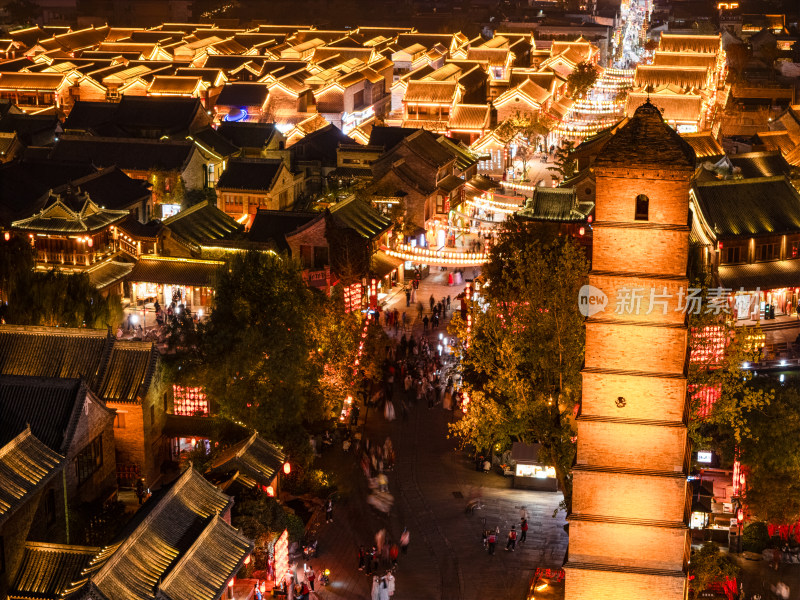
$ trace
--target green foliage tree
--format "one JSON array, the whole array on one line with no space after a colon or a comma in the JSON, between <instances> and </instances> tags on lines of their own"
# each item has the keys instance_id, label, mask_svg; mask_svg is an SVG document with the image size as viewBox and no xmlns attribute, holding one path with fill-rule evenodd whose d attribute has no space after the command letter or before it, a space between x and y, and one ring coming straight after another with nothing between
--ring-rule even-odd
<instances>
[{"instance_id":1,"label":"green foliage tree","mask_svg":"<svg viewBox=\"0 0 800 600\"><path fill-rule=\"evenodd\" d=\"M567 83L568 89L571 95L576 98L582 98L595 83L599 75L599 69L593 64L581 61L567 78Z\"/></svg>"},{"instance_id":2,"label":"green foliage tree","mask_svg":"<svg viewBox=\"0 0 800 600\"><path fill-rule=\"evenodd\" d=\"M182 200L182 209L185 209L200 203L206 201L215 206L217 201L216 193L213 188L193 188L185 191Z\"/></svg>"},{"instance_id":3,"label":"green foliage tree","mask_svg":"<svg viewBox=\"0 0 800 600\"><path fill-rule=\"evenodd\" d=\"M10 291L14 283L32 271L34 267L34 253L31 245L24 237L13 236L8 241L0 239L0 303L8 301Z\"/></svg>"},{"instance_id":4,"label":"green foliage tree","mask_svg":"<svg viewBox=\"0 0 800 600\"><path fill-rule=\"evenodd\" d=\"M263 547L267 546L275 534L280 534L284 529L288 530L290 541L301 541L304 533L304 526L302 520L294 514L289 512L274 499L256 490L249 493L245 493L240 495L234 505L232 520L232 524L241 530L245 536L255 541L256 546Z\"/></svg>"},{"instance_id":5,"label":"green foliage tree","mask_svg":"<svg viewBox=\"0 0 800 600\"><path fill-rule=\"evenodd\" d=\"M701 548L692 554L689 565L690 589L696 597L715 582L724 582L726 578L735 578L738 574L739 568L728 554L721 553L716 543L706 541Z\"/></svg>"},{"instance_id":6,"label":"green foliage tree","mask_svg":"<svg viewBox=\"0 0 800 600\"><path fill-rule=\"evenodd\" d=\"M196 333L197 342L183 345L184 354L172 373L204 385L210 397L215 398L221 415L256 430L266 438L283 445L293 460L310 460L308 439L304 424L336 418L353 380L352 367L358 344L360 327L358 314L345 314L341 294L337 293L331 298L308 288L303 279L300 267L296 262L271 254L252 251L231 255L217 277L213 308L207 321Z\"/></svg>"},{"instance_id":7,"label":"green foliage tree","mask_svg":"<svg viewBox=\"0 0 800 600\"><path fill-rule=\"evenodd\" d=\"M339 277L344 284L349 284L360 281L369 272L372 253L369 240L365 239L356 232L338 225L330 214L326 214L326 236L328 243L331 268Z\"/></svg>"},{"instance_id":8,"label":"green foliage tree","mask_svg":"<svg viewBox=\"0 0 800 600\"><path fill-rule=\"evenodd\" d=\"M770 540L767 523L761 521L754 521L744 526L742 534L742 547L744 552L754 552L760 554L768 547Z\"/></svg>"},{"instance_id":9,"label":"green foliage tree","mask_svg":"<svg viewBox=\"0 0 800 600\"><path fill-rule=\"evenodd\" d=\"M581 392L580 372L585 346L585 331L577 303L578 291L586 280L588 265L584 252L569 241L560 237L548 242L538 241L524 221L512 217L504 225L492 250L486 268L485 307L471 306L472 325L470 330L459 316L453 318L451 332L467 343L463 353L464 390L470 399L466 415L451 427L451 432L463 441L481 448L506 447L514 440L542 444L540 460L554 467L569 511L571 500L571 467L575 454L573 414Z\"/></svg>"},{"instance_id":10,"label":"green foliage tree","mask_svg":"<svg viewBox=\"0 0 800 600\"><path fill-rule=\"evenodd\" d=\"M562 182L576 174L577 164L571 154L574 145L572 141L566 140L556 150L554 158L554 166L546 168L553 173L553 178L558 181Z\"/></svg>"},{"instance_id":11,"label":"green foliage tree","mask_svg":"<svg viewBox=\"0 0 800 600\"><path fill-rule=\"evenodd\" d=\"M745 500L749 513L756 518L777 525L795 524L800 518L800 391L794 386L787 385L771 390L772 382L766 379L755 382L753 388L768 388L772 398L771 403L748 413L748 435L743 438L739 448L741 460L747 469Z\"/></svg>"}]
</instances>

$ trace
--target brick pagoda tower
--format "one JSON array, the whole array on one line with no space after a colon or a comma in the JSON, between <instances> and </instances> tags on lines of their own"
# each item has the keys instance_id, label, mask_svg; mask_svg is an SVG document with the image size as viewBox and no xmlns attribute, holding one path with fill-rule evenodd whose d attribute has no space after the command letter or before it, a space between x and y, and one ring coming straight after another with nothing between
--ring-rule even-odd
<instances>
[{"instance_id":1,"label":"brick pagoda tower","mask_svg":"<svg viewBox=\"0 0 800 600\"><path fill-rule=\"evenodd\" d=\"M608 306L586 320L586 351L576 464L574 468L573 512L570 516L568 560L566 566L566 600L626 600L656 596L664 600L684 600L686 592L686 568L690 550L688 527L690 500L687 483L689 452L687 433L687 329L685 312L675 310L680 287L686 292L689 239L689 187L695 164L694 150L664 122L658 109L647 101L612 137L594 163L597 186L592 268L588 282L608 295ZM616 314L618 301L635 297L625 290L640 288L641 306L637 313L635 302L625 302L623 314ZM649 315L651 287L658 296ZM664 291L672 295L663 314Z\"/></svg>"}]
</instances>

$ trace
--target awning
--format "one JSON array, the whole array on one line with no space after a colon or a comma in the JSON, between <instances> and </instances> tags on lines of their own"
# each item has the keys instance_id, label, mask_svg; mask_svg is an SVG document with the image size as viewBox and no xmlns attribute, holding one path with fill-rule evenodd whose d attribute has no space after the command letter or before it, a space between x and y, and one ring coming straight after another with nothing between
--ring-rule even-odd
<instances>
[{"instance_id":1,"label":"awning","mask_svg":"<svg viewBox=\"0 0 800 600\"><path fill-rule=\"evenodd\" d=\"M224 263L217 261L206 261L186 259L151 258L142 257L129 274L126 279L135 282L202 287L214 287L217 272Z\"/></svg>"},{"instance_id":2,"label":"awning","mask_svg":"<svg viewBox=\"0 0 800 600\"><path fill-rule=\"evenodd\" d=\"M794 259L742 265L721 265L718 270L721 286L736 291L742 288L749 291L757 288L765 290L788 287L800 287L800 260Z\"/></svg>"},{"instance_id":3,"label":"awning","mask_svg":"<svg viewBox=\"0 0 800 600\"><path fill-rule=\"evenodd\" d=\"M370 271L372 276L378 279L381 279L389 274L403 264L403 260L386 254L383 251L379 251L373 255L372 266Z\"/></svg>"}]
</instances>

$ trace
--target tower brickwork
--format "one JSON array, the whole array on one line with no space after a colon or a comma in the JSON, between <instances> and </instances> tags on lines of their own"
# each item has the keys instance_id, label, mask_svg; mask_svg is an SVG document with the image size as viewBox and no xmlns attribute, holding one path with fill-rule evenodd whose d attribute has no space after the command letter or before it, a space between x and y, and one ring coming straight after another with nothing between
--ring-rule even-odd
<instances>
[{"instance_id":1,"label":"tower brickwork","mask_svg":"<svg viewBox=\"0 0 800 600\"><path fill-rule=\"evenodd\" d=\"M688 410L686 389L687 331L685 312L676 309L679 297L688 289L687 271L689 244L689 188L695 162L694 151L664 122L658 109L647 102L617 131L593 166L597 183L592 266L588 282L609 296L606 308L586 320L586 349L581 410L578 420L577 457L573 472L573 500L569 531L569 551L566 566L566 600L624 600L658 595L662 600L684 600L686 592L686 569L690 548L688 526L690 499L687 483L689 452L687 429ZM651 288L658 295L651 309Z\"/></svg>"}]
</instances>

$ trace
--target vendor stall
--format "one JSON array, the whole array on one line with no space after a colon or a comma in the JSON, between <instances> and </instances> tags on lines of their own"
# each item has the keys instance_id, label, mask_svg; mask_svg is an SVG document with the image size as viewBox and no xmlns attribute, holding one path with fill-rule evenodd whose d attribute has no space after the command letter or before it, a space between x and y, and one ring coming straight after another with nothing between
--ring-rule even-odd
<instances>
[{"instance_id":1,"label":"vendor stall","mask_svg":"<svg viewBox=\"0 0 800 600\"><path fill-rule=\"evenodd\" d=\"M539 461L540 444L526 444L519 442L514 442L512 447L511 458L514 465L513 487L520 489L529 489L547 491L558 491L558 484L554 467L547 466Z\"/></svg>"}]
</instances>

